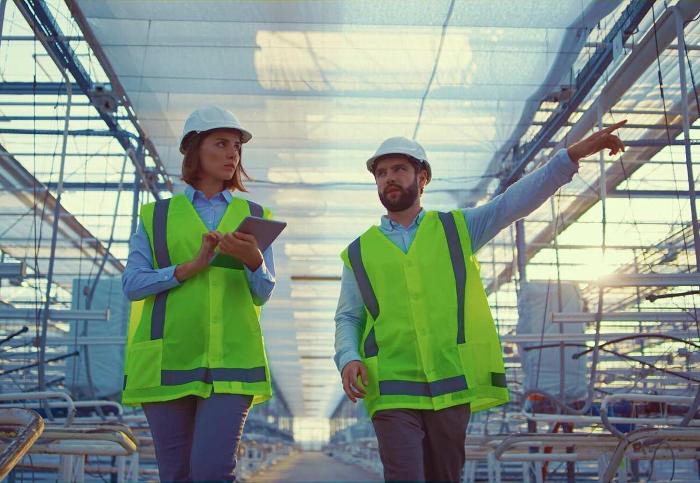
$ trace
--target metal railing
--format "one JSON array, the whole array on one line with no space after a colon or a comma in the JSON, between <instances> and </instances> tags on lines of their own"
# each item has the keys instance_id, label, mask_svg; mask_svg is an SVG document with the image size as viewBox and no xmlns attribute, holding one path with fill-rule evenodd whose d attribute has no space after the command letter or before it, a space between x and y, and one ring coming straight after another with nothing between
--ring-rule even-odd
<instances>
[{"instance_id":1,"label":"metal railing","mask_svg":"<svg viewBox=\"0 0 700 483\"><path fill-rule=\"evenodd\" d=\"M697 446L700 446L700 431L696 428L680 427L663 429L653 428L644 428L636 430L626 434L624 439L619 442L601 478L601 481L611 482L618 470L620 463L627 453L628 448L632 445L640 444L645 445L657 445L664 444L667 448L673 452L674 448L683 449L692 449L687 453L679 452L671 453L674 460L684 458L696 460L698 457ZM651 460L656 456L656 450L650 457ZM689 448L687 443L691 443Z\"/></svg>"},{"instance_id":2,"label":"metal railing","mask_svg":"<svg viewBox=\"0 0 700 483\"><path fill-rule=\"evenodd\" d=\"M34 411L26 409L12 408L2 408L0 411L0 429L4 432L9 430L15 433L5 448L0 453L0 480L3 480L22 458L32 447L42 434L44 430L44 422L40 415Z\"/></svg>"}]
</instances>

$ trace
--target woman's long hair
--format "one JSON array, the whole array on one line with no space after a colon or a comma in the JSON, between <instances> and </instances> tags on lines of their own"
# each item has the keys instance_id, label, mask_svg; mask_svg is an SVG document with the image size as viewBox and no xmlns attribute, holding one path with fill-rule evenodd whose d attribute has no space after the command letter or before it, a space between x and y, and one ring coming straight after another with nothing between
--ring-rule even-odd
<instances>
[{"instance_id":1,"label":"woman's long hair","mask_svg":"<svg viewBox=\"0 0 700 483\"><path fill-rule=\"evenodd\" d=\"M210 131L193 135L186 144L184 149L186 149L182 164L182 172L181 179L193 187L200 178L201 163L199 155L199 149L204 138L212 132ZM251 179L244 169L242 161L242 148L239 148L239 162L231 179L223 181L224 190L248 192L243 183L243 178L249 181Z\"/></svg>"}]
</instances>

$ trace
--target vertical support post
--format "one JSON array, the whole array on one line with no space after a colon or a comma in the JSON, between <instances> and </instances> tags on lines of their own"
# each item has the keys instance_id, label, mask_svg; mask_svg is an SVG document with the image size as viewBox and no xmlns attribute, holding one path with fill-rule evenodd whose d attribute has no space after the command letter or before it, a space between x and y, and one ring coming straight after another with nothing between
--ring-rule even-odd
<instances>
[{"instance_id":1,"label":"vertical support post","mask_svg":"<svg viewBox=\"0 0 700 483\"><path fill-rule=\"evenodd\" d=\"M141 183L141 179L138 171L134 171L133 196L132 210L131 223L131 229L130 234L135 233L137 228L139 212L140 201Z\"/></svg>"},{"instance_id":2,"label":"vertical support post","mask_svg":"<svg viewBox=\"0 0 700 483\"><path fill-rule=\"evenodd\" d=\"M688 180L692 226L695 256L696 258L696 270L700 273L700 239L696 203L696 196L693 171L689 130L689 117L688 92L685 63L685 47L683 17L680 11L674 7L674 15L677 31L678 58L682 108L682 119L684 138L685 158Z\"/></svg>"},{"instance_id":3,"label":"vertical support post","mask_svg":"<svg viewBox=\"0 0 700 483\"><path fill-rule=\"evenodd\" d=\"M599 158L599 167L600 171L599 182L600 197L602 210L602 217L603 223L602 232L603 240L602 238L603 253L604 253L606 241L606 197L607 193L606 182L605 155L604 149L598 152ZM598 126L599 129L603 129L603 116L602 103L603 101L602 96L596 101L596 105Z\"/></svg>"},{"instance_id":4,"label":"vertical support post","mask_svg":"<svg viewBox=\"0 0 700 483\"><path fill-rule=\"evenodd\" d=\"M515 225L517 266L519 275L519 281L521 284L527 281L526 270L526 250L527 250L525 234L524 219L521 219L516 221ZM519 145L517 142L513 148L513 158L516 160L519 152Z\"/></svg>"},{"instance_id":5,"label":"vertical support post","mask_svg":"<svg viewBox=\"0 0 700 483\"><path fill-rule=\"evenodd\" d=\"M76 455L75 460L74 481L77 483L85 483L85 466L87 455Z\"/></svg>"},{"instance_id":6,"label":"vertical support post","mask_svg":"<svg viewBox=\"0 0 700 483\"><path fill-rule=\"evenodd\" d=\"M73 470L75 455L61 455L59 459L59 471L58 475L59 477L59 481L74 481L74 475Z\"/></svg>"},{"instance_id":7,"label":"vertical support post","mask_svg":"<svg viewBox=\"0 0 700 483\"><path fill-rule=\"evenodd\" d=\"M4 21L4 18L6 10L6 6L7 0L0 0L0 38L2 37Z\"/></svg>"},{"instance_id":8,"label":"vertical support post","mask_svg":"<svg viewBox=\"0 0 700 483\"><path fill-rule=\"evenodd\" d=\"M557 289L556 293L557 301L557 311L562 313L563 309L562 290L560 268L560 264L558 238L555 233L553 240L554 247L557 272ZM559 396L560 401L565 402L565 347L563 339L559 344L560 365ZM550 210L552 218L555 222L555 226L558 222L557 218L558 216L555 206L555 200L553 195L550 199ZM563 332L563 325L558 323L558 330L561 335ZM546 305L549 307L549 299L550 295L548 292Z\"/></svg>"},{"instance_id":9,"label":"vertical support post","mask_svg":"<svg viewBox=\"0 0 700 483\"><path fill-rule=\"evenodd\" d=\"M685 51L684 24L682 14L678 8L675 6L673 11L677 30L678 57L679 65L679 73L681 88L682 112L682 118L684 138L685 158L688 180L691 215L694 247L696 262L696 271L700 273L700 238L697 215L696 198L691 152L689 130L689 108L687 99L688 95L685 65ZM698 387L695 397L688 411L684 416L679 426L687 426L700 405L700 387Z\"/></svg>"},{"instance_id":10,"label":"vertical support post","mask_svg":"<svg viewBox=\"0 0 700 483\"><path fill-rule=\"evenodd\" d=\"M130 235L136 232L138 220L140 201L141 181L141 177L139 171L135 169L134 175L133 198L132 210L131 229ZM142 142L139 141L136 152L136 157L141 166L145 166L144 157L144 146Z\"/></svg>"},{"instance_id":11,"label":"vertical support post","mask_svg":"<svg viewBox=\"0 0 700 483\"><path fill-rule=\"evenodd\" d=\"M127 465L126 467L127 456L117 456L115 459L115 464L117 473L116 474L116 483L122 483L129 480L126 479L126 471Z\"/></svg>"},{"instance_id":12,"label":"vertical support post","mask_svg":"<svg viewBox=\"0 0 700 483\"><path fill-rule=\"evenodd\" d=\"M61 203L61 199L63 191L63 181L65 169L65 163L71 108L72 98L72 90L71 81L66 71L62 69L62 73L66 84L66 95L67 95L63 137L57 188L53 213L50 255L48 265L44 308L41 315L38 368L38 385L39 391L45 391L46 387L45 359L46 353L46 345L48 326L48 318L51 301L51 288L52 288L59 220L60 220L62 208Z\"/></svg>"},{"instance_id":13,"label":"vertical support post","mask_svg":"<svg viewBox=\"0 0 700 483\"><path fill-rule=\"evenodd\" d=\"M520 218L515 224L517 264L519 275L519 280L521 284L527 281L526 266L526 252L527 248L526 243L526 237L524 224L524 220Z\"/></svg>"}]
</instances>

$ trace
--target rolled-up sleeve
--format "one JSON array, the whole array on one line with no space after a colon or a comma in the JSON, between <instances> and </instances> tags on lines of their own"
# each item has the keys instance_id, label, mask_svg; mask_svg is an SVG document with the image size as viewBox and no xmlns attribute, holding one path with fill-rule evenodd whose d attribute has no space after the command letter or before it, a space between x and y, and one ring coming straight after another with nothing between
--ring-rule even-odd
<instances>
[{"instance_id":1,"label":"rolled-up sleeve","mask_svg":"<svg viewBox=\"0 0 700 483\"><path fill-rule=\"evenodd\" d=\"M348 267L344 266L341 278L341 290L335 316L335 354L334 359L336 366L341 373L345 365L354 360L362 360L358 350L365 321L365 310L360 291L353 273Z\"/></svg>"},{"instance_id":2,"label":"rolled-up sleeve","mask_svg":"<svg viewBox=\"0 0 700 483\"><path fill-rule=\"evenodd\" d=\"M273 253L272 246L269 246L263 253L263 263L255 271L251 271L247 266L243 266L250 286L251 292L258 305L262 305L268 301L272 293L276 283L275 274L274 258Z\"/></svg>"},{"instance_id":3,"label":"rolled-up sleeve","mask_svg":"<svg viewBox=\"0 0 700 483\"><path fill-rule=\"evenodd\" d=\"M131 237L129 244L129 253L126 267L122 275L122 288L127 299L133 301L142 299L180 285L174 273L176 265L160 269L154 269L149 239L141 223L139 223L137 230Z\"/></svg>"}]
</instances>

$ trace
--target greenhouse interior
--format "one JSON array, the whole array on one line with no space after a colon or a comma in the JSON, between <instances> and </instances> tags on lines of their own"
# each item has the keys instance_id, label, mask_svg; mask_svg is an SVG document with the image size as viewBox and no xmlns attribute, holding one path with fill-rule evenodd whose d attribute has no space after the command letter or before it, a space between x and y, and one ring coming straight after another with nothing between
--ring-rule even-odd
<instances>
[{"instance_id":1,"label":"greenhouse interior","mask_svg":"<svg viewBox=\"0 0 700 483\"><path fill-rule=\"evenodd\" d=\"M695 189L700 173L700 2L693 0L206 0L0 0L0 481L228 481L261 482L440 481L479 482L700 481L700 227Z\"/></svg>"}]
</instances>

